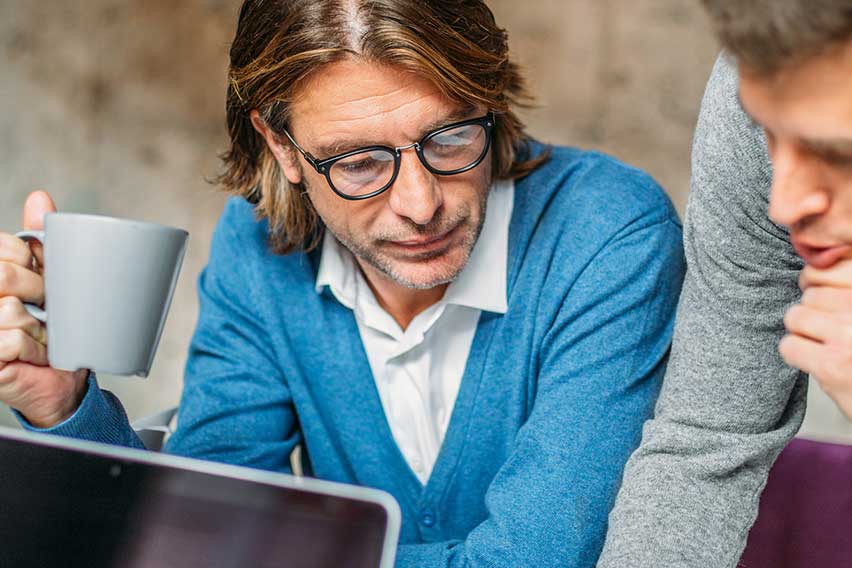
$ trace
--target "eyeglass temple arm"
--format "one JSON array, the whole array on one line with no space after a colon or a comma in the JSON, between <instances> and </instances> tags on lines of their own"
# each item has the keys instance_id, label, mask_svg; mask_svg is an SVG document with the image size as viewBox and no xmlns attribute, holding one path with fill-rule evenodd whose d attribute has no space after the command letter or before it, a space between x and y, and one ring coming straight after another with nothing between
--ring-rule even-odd
<instances>
[{"instance_id":1,"label":"eyeglass temple arm","mask_svg":"<svg viewBox=\"0 0 852 568\"><path fill-rule=\"evenodd\" d=\"M320 168L318 167L316 159L309 153L304 150L294 139L285 127L283 131L285 135L288 139L304 158L313 168L319 172Z\"/></svg>"}]
</instances>

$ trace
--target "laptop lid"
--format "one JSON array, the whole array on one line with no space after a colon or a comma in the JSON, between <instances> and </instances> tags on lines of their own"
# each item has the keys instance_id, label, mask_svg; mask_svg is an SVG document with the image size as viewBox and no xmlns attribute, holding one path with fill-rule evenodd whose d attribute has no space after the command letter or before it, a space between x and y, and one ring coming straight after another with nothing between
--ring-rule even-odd
<instances>
[{"instance_id":1,"label":"laptop lid","mask_svg":"<svg viewBox=\"0 0 852 568\"><path fill-rule=\"evenodd\" d=\"M321 567L392 568L400 524L399 506L389 494L375 490L58 437L0 428L0 566L63 566L153 568Z\"/></svg>"}]
</instances>

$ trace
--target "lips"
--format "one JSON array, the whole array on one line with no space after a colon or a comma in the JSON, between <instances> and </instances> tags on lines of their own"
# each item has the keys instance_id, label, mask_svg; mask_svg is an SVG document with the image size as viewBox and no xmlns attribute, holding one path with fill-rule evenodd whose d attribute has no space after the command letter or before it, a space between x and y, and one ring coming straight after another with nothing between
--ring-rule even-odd
<instances>
[{"instance_id":1,"label":"lips","mask_svg":"<svg viewBox=\"0 0 852 568\"><path fill-rule=\"evenodd\" d=\"M446 244L446 243L455 232L457 227L438 235L429 236L401 241L390 241L391 244L402 249L416 252L438 248Z\"/></svg>"},{"instance_id":2,"label":"lips","mask_svg":"<svg viewBox=\"0 0 852 568\"><path fill-rule=\"evenodd\" d=\"M806 243L799 239L793 238L792 243L795 250L807 264L819 269L827 268L831 266L841 259L852 253L852 245L838 245L822 246Z\"/></svg>"}]
</instances>

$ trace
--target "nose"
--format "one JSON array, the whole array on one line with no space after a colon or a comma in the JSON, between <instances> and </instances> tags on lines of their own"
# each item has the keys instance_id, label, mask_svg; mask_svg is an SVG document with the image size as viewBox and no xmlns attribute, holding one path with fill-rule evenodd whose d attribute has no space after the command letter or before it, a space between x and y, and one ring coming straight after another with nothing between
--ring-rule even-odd
<instances>
[{"instance_id":1,"label":"nose","mask_svg":"<svg viewBox=\"0 0 852 568\"><path fill-rule=\"evenodd\" d=\"M443 202L443 197L436 176L429 172L419 160L415 151L403 151L401 155L400 170L394 184L389 191L389 205L396 214L409 219L419 225L426 225L433 219Z\"/></svg>"},{"instance_id":2,"label":"nose","mask_svg":"<svg viewBox=\"0 0 852 568\"><path fill-rule=\"evenodd\" d=\"M791 144L778 145L771 154L773 166L773 177L769 205L769 215L772 220L779 224L791 227L809 218L822 214L829 208L830 202L829 194L824 182L821 166L817 160Z\"/></svg>"}]
</instances>

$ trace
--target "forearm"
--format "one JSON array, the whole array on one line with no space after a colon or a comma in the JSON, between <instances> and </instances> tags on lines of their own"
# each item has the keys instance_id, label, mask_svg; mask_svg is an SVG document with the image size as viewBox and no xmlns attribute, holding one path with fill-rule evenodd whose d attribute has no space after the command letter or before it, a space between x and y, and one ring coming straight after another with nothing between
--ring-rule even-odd
<instances>
[{"instance_id":1,"label":"forearm","mask_svg":"<svg viewBox=\"0 0 852 568\"><path fill-rule=\"evenodd\" d=\"M653 567L662 566L706 568L736 566L757 512L758 501L769 470L778 453L799 428L805 409L806 382L790 370L780 366L746 369L736 378L725 372L726 361L718 360L716 370L698 363L709 358L694 351L709 348L704 340L689 347L677 344L655 418L645 426L642 445L631 458L625 470L624 481L613 512L600 567ZM699 332L686 317L678 323L678 334Z\"/></svg>"},{"instance_id":2,"label":"forearm","mask_svg":"<svg viewBox=\"0 0 852 568\"><path fill-rule=\"evenodd\" d=\"M674 566L702 568L735 567L757 512L758 498L775 457L799 428L804 412L806 388L805 378L782 362L777 347L783 333L783 312L799 295L797 279L801 265L784 231L769 220L766 212L771 173L763 136L738 105L736 70L721 58L708 85L695 137L692 190L687 208L684 239L688 270L680 302L670 363L653 420L645 426L642 443L627 464L622 488L610 518L610 527L599 567L606 568Z\"/></svg>"}]
</instances>

